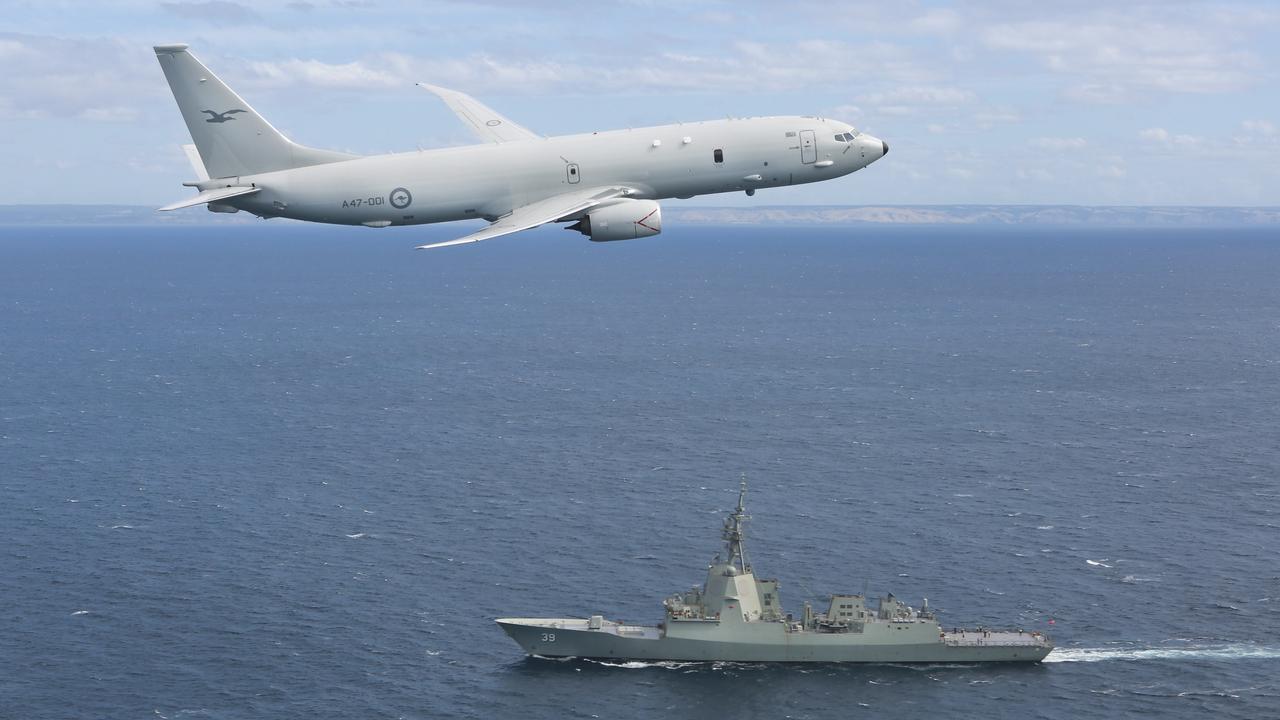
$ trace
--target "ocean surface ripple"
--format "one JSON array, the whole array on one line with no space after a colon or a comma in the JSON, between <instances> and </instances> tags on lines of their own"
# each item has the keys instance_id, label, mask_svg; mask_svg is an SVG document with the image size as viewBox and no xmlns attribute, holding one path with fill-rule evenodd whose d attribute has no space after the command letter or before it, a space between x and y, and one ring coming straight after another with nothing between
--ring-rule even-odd
<instances>
[{"instance_id":1,"label":"ocean surface ripple","mask_svg":"<svg viewBox=\"0 0 1280 720\"><path fill-rule=\"evenodd\" d=\"M1280 468L1280 239L1273 231L821 228L679 228L647 241L594 246L555 230L423 254L411 245L457 234L456 228L373 232L273 224L239 228L0 228L0 599L0 718L588 718L715 717L1280 718L1280 570L1275 566ZM656 623L662 597L696 583L717 547L719 523L744 473L750 483L749 549L758 572L779 578L788 610L830 591L892 591L916 605L926 596L946 625L1008 625L1050 632L1060 647L1039 666L817 666L559 661L524 657L492 621L501 615L589 615Z\"/></svg>"}]
</instances>

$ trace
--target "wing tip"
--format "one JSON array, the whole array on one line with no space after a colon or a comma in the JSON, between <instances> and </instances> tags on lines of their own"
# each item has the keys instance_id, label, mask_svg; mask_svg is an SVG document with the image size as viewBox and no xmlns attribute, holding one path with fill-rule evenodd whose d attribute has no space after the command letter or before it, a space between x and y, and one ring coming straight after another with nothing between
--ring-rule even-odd
<instances>
[{"instance_id":1,"label":"wing tip","mask_svg":"<svg viewBox=\"0 0 1280 720\"><path fill-rule=\"evenodd\" d=\"M480 241L477 239L473 239L469 237L465 237L453 240L415 246L414 250L428 250Z\"/></svg>"}]
</instances>

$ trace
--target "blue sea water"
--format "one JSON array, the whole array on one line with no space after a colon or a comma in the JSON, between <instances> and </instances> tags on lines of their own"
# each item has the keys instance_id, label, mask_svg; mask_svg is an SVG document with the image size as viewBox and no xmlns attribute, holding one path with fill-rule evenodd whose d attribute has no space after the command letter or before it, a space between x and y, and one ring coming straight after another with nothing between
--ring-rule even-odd
<instances>
[{"instance_id":1,"label":"blue sea water","mask_svg":"<svg viewBox=\"0 0 1280 720\"><path fill-rule=\"evenodd\" d=\"M595 246L553 229L446 251L411 252L412 243L457 235L456 227L370 232L267 224L240 228L0 228L0 718L643 718L658 717L1280 718L1280 435L1280 238L1274 231L679 227L653 240ZM830 591L892 591L916 605L926 596L946 625L1012 625L1051 632L1060 648L1037 666L813 666L564 662L525 658L492 621L502 615L590 615L656 623L663 596L699 582L743 474L749 480L750 548L757 572L780 578L788 610Z\"/></svg>"}]
</instances>

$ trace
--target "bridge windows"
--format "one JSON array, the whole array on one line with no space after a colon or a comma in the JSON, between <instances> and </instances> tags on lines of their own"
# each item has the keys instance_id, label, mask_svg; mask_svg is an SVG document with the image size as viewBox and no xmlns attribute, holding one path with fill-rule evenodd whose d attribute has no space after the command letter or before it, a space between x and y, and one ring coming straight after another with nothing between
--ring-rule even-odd
<instances>
[{"instance_id":1,"label":"bridge windows","mask_svg":"<svg viewBox=\"0 0 1280 720\"><path fill-rule=\"evenodd\" d=\"M713 151L713 156L715 164L721 164L724 162L724 158L723 149L718 148Z\"/></svg>"}]
</instances>

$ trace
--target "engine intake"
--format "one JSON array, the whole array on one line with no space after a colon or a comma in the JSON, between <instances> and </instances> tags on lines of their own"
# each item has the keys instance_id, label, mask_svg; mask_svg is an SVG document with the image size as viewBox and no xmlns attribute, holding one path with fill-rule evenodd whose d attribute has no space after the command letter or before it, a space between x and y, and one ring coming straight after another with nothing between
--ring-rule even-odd
<instances>
[{"instance_id":1,"label":"engine intake","mask_svg":"<svg viewBox=\"0 0 1280 720\"><path fill-rule=\"evenodd\" d=\"M585 234L592 242L605 242L640 238L656 235L661 232L661 210L659 204L654 200L620 199L591 210L581 219L567 228Z\"/></svg>"}]
</instances>

